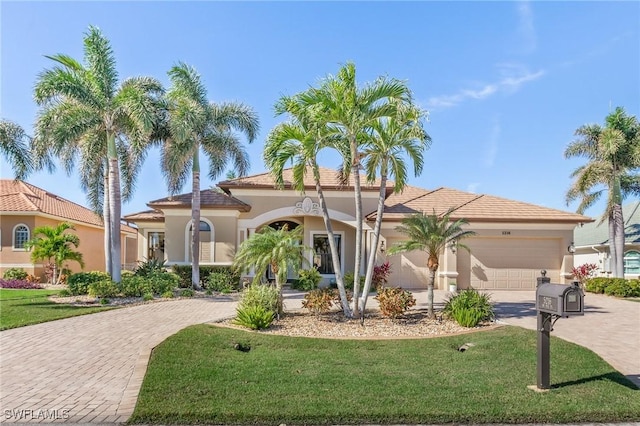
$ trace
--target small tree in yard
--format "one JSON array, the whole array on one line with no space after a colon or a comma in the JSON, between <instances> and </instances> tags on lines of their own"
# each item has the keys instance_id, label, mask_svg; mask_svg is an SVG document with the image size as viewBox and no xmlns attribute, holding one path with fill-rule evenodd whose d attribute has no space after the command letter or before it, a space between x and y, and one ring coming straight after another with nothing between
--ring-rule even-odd
<instances>
[{"instance_id":1,"label":"small tree in yard","mask_svg":"<svg viewBox=\"0 0 640 426\"><path fill-rule=\"evenodd\" d=\"M46 260L53 265L53 270L50 279L50 284L60 284L61 272L64 262L68 260L76 261L84 268L84 264L82 254L74 250L79 246L80 241L77 235L65 233L68 230L76 230L71 224L64 222L55 227L47 226L36 227L33 232L36 237L26 243L25 247L32 250L31 257L33 262Z\"/></svg>"},{"instance_id":2,"label":"small tree in yard","mask_svg":"<svg viewBox=\"0 0 640 426\"><path fill-rule=\"evenodd\" d=\"M425 251L428 257L427 265L429 272L427 285L428 311L428 318L434 318L433 306L435 274L439 266L439 255L448 245L453 244L468 250L465 245L459 243L460 239L475 235L475 231L463 230L461 226L469 224L464 218L452 222L450 217L454 209L450 209L441 216L435 214L427 215L423 213L415 214L404 219L401 225L395 229L410 238L389 248L389 254L392 255L415 250Z\"/></svg>"},{"instance_id":3,"label":"small tree in yard","mask_svg":"<svg viewBox=\"0 0 640 426\"><path fill-rule=\"evenodd\" d=\"M270 267L275 277L275 285L279 293L278 313L282 313L282 286L287 277L287 272L290 267L299 268L305 260L304 252L311 249L302 244L303 230L301 226L290 231L286 225L280 229L276 229L266 226L242 243L235 258L234 267L241 271L247 271L253 266L255 273L253 284L260 283Z\"/></svg>"}]
</instances>

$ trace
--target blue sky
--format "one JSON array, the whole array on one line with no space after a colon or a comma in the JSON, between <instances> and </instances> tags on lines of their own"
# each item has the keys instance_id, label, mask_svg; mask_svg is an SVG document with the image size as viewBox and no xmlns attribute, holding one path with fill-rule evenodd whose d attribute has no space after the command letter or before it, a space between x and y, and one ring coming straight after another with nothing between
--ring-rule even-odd
<instances>
[{"instance_id":1,"label":"blue sky","mask_svg":"<svg viewBox=\"0 0 640 426\"><path fill-rule=\"evenodd\" d=\"M601 122L614 107L623 106L629 114L640 116L640 2L125 2L17 2L4 0L0 3L1 55L0 117L20 123L30 134L37 111L31 92L38 74L53 63L43 56L62 52L82 60L82 38L89 25L98 26L111 41L121 78L137 75L152 75L168 85L167 70L180 60L200 71L212 101L239 101L256 108L262 124L259 138L247 148L251 158L251 174L265 171L261 155L267 133L284 118L274 117L273 106L280 95L300 92L349 61L356 63L359 81L363 83L383 74L407 81L418 103L429 112L430 120L426 128L434 142L426 153L423 175L410 179L410 184L430 189L442 186L503 197L565 210L576 209L565 205L564 196L570 182L569 173L583 162L564 159L563 152L579 125ZM139 179L134 201L123 205L123 214L147 209L146 202L167 196L157 149L150 152ZM59 173L38 172L27 180L35 185L81 204L86 204L76 176ZM13 177L7 162L2 158L0 177ZM336 158L325 157L323 166L337 167ZM223 179L203 179L203 189ZM596 207L586 213L596 217L602 212ZM183 191L190 192L190 182Z\"/></svg>"}]
</instances>

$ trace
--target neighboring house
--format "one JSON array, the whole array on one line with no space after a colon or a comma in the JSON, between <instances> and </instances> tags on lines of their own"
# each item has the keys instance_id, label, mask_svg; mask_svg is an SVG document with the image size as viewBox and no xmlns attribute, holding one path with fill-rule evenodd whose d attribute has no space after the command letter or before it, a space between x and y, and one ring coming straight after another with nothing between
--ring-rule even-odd
<instances>
[{"instance_id":1,"label":"neighboring house","mask_svg":"<svg viewBox=\"0 0 640 426\"><path fill-rule=\"evenodd\" d=\"M34 264L31 260L30 253L23 247L26 242L34 237L33 230L41 226L56 226L61 222L68 222L75 226L75 233L80 239L78 251L82 253L85 266L84 270L105 270L103 227L102 219L92 211L86 208L25 182L6 179L0 179L0 276L9 268L22 268L29 273L43 278L45 261ZM122 263L126 266L134 266L137 258L137 229L123 224L121 232L122 238ZM77 262L68 261L67 265L71 271L76 272L82 270Z\"/></svg>"},{"instance_id":2,"label":"neighboring house","mask_svg":"<svg viewBox=\"0 0 640 426\"><path fill-rule=\"evenodd\" d=\"M590 263L598 265L597 276L608 276L611 272L611 263L609 245L609 232L607 219L602 224L599 220L593 223L589 223L576 229L574 233L575 255L575 266ZM625 234L624 257L624 272L625 278L640 278L640 200L623 206L623 214Z\"/></svg>"},{"instance_id":3,"label":"neighboring house","mask_svg":"<svg viewBox=\"0 0 640 426\"><path fill-rule=\"evenodd\" d=\"M448 247L442 255L437 284L438 288L446 288L449 281L456 281L461 288L472 286L479 289L533 289L542 268L553 282L565 282L573 266L573 257L567 249L573 239L573 231L577 224L592 221L585 216L491 196L474 194L446 188L431 191L410 186L400 194L393 194L390 182L387 187L381 239L377 252L377 264L389 260L392 265L391 284L408 288L426 288L426 256L422 251L393 256L386 256L387 248L404 237L394 229L405 216L418 212L443 214L450 207L456 208L451 218L466 218L478 235L463 241L472 251ZM285 190L274 189L274 178L267 173L220 182L217 190L201 191L200 265L230 265L239 245L264 226L280 227L284 225L304 227L304 244L313 248L314 252L308 256L309 264L317 264L326 285L335 276L325 230L314 184L310 177L306 183L306 194L301 194L291 188L292 175L290 168L284 172ZM124 216L138 227L138 256L140 260L155 257L166 260L168 264L190 264L191 194L183 194L148 202L151 210ZM341 185L334 170L322 168L322 183L339 249L342 273L352 271L354 266L355 230L353 183ZM366 216L364 254L371 251L372 232L380 186L362 185L363 210Z\"/></svg>"}]
</instances>

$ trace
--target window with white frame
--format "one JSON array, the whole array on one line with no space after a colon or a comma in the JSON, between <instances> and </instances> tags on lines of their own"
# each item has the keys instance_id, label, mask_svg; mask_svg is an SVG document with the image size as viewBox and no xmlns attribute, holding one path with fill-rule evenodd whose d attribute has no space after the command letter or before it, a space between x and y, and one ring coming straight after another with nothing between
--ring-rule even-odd
<instances>
[{"instance_id":1,"label":"window with white frame","mask_svg":"<svg viewBox=\"0 0 640 426\"><path fill-rule=\"evenodd\" d=\"M28 227L23 224L19 224L14 228L13 235L13 246L14 250L25 250L25 246L26 242L30 240L30 232Z\"/></svg>"},{"instance_id":2,"label":"window with white frame","mask_svg":"<svg viewBox=\"0 0 640 426\"><path fill-rule=\"evenodd\" d=\"M624 258L624 274L631 274L636 275L636 274L640 275L640 252L633 250L625 253Z\"/></svg>"}]
</instances>

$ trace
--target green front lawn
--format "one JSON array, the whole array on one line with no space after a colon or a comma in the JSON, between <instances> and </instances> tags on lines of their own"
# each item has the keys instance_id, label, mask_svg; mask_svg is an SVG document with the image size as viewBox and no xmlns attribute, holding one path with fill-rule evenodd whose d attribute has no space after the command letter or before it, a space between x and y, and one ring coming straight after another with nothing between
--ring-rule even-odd
<instances>
[{"instance_id":1,"label":"green front lawn","mask_svg":"<svg viewBox=\"0 0 640 426\"><path fill-rule=\"evenodd\" d=\"M62 304L54 303L48 300L48 296L58 294L61 290L29 290L7 289L0 289L0 330L2 330L40 323L53 320L102 311L113 308L105 307L78 307Z\"/></svg>"},{"instance_id":2,"label":"green front lawn","mask_svg":"<svg viewBox=\"0 0 640 426\"><path fill-rule=\"evenodd\" d=\"M513 327L504 327L496 330L441 338L396 340L337 340L301 338L267 335L206 325L191 326L169 338L154 350L131 423L272 424L374 424L474 422L482 423L585 422L640 421L640 390L590 350L553 337L551 374L553 389L545 393L537 393L526 388L536 382L536 332ZM468 341L476 344L464 353L455 349ZM234 343L251 345L249 353L234 349Z\"/></svg>"}]
</instances>

